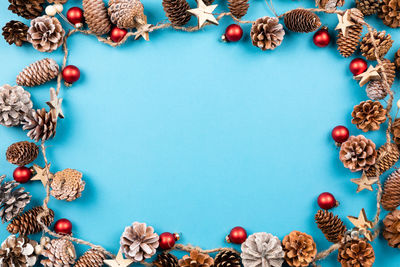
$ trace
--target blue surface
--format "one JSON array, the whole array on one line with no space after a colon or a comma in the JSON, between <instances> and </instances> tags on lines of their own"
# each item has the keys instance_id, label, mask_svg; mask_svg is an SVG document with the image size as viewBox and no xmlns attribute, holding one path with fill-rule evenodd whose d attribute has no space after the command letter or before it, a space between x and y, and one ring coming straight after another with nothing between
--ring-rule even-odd
<instances>
[{"instance_id":1,"label":"blue surface","mask_svg":"<svg viewBox=\"0 0 400 267\"><path fill-rule=\"evenodd\" d=\"M100 43L93 37L74 35L69 41L71 51L68 62L79 67L83 76L73 87L62 90L63 108L66 118L59 123L57 137L47 145L53 173L68 167L83 171L87 187L80 199L70 203L51 199L50 207L55 210L57 219L64 217L72 220L74 236L99 244L116 253L119 246L119 237L125 227L134 221L146 222L158 231L182 232L181 243L189 243L206 248L225 246L224 237L233 226L242 225L251 233L262 231L270 232L281 238L293 230L305 231L313 236L320 251L330 246L316 226L313 218L317 210L316 197L323 191L331 191L342 204L334 210L351 227L346 215L357 215L362 207L366 207L367 214L371 219L375 212L375 193L366 191L356 194L351 178L359 177L359 173L351 173L343 167L338 158L338 152L330 137L331 128L340 124L346 125L354 136L362 133L350 123L352 107L367 98L365 92L352 78L348 66L352 58L344 59L337 52L334 44L324 49L314 47L311 34L297 34L287 31L283 44L272 52L264 52L253 46L249 38L250 25L244 25L245 37L238 43L227 44L220 41L220 36L232 20L225 17L218 27L211 26L195 33L186 33L164 30L149 34L151 41L130 41L118 49ZM28 44L20 48L9 45L0 38L1 84L14 84L16 75L27 65L39 59L49 56L61 63L62 55L61 50L51 54L39 53ZM377 258L375 266L399 266L400 254L398 250L390 248L381 237L374 245ZM0 150L3 154L11 143L28 139L21 129L0 127ZM144 1L145 9L150 23L155 23L165 18L160 1ZM30 90L36 108L43 107L49 96L48 89L53 82ZM272 14L263 1L251 1L251 8L245 20ZM25 184L33 196L32 205L40 204L45 193L40 182ZM299 6L312 7L313 2L275 1L278 14ZM0 3L0 25L18 17L7 10L7 0ZM390 30L375 18L368 20L379 29L389 30L395 40L399 40L400 30ZM3 158L0 162L0 171L11 177L14 167ZM321 15L322 22L333 29L337 22L336 15ZM383 130L366 135L380 145L384 142ZM338 266L335 253L322 266ZM225 1L219 1L218 13L226 10ZM0 229L0 236L3 240L7 235L4 224ZM387 57L391 59L399 46L397 42ZM80 3L70 0L66 8Z\"/></svg>"}]
</instances>

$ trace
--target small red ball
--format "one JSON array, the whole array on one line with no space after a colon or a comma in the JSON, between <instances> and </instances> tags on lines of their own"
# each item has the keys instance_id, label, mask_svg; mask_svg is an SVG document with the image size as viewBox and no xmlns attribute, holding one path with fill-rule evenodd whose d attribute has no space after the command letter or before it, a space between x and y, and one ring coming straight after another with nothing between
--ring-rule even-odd
<instances>
[{"instance_id":1,"label":"small red ball","mask_svg":"<svg viewBox=\"0 0 400 267\"><path fill-rule=\"evenodd\" d=\"M318 204L321 209L323 209L328 210L337 206L337 202L335 198L332 194L328 192L323 192L325 193L321 193L318 197Z\"/></svg>"},{"instance_id":2,"label":"small red ball","mask_svg":"<svg viewBox=\"0 0 400 267\"><path fill-rule=\"evenodd\" d=\"M111 30L110 35L110 37L112 41L117 43L121 41L125 36L127 34L127 30L118 28L119 27L115 27Z\"/></svg>"},{"instance_id":3,"label":"small red ball","mask_svg":"<svg viewBox=\"0 0 400 267\"><path fill-rule=\"evenodd\" d=\"M164 250L166 250L170 249L174 246L176 241L177 241L177 236L178 235L167 232L163 232L159 237L159 247Z\"/></svg>"},{"instance_id":4,"label":"small red ball","mask_svg":"<svg viewBox=\"0 0 400 267\"><path fill-rule=\"evenodd\" d=\"M71 84L79 80L80 76L80 72L78 68L76 66L72 65L69 65L65 67L62 72L62 76L65 82Z\"/></svg>"},{"instance_id":5,"label":"small red ball","mask_svg":"<svg viewBox=\"0 0 400 267\"><path fill-rule=\"evenodd\" d=\"M77 7L73 7L68 10L66 15L68 20L71 24L76 25L80 23L83 23L84 19L83 11L81 8Z\"/></svg>"},{"instance_id":6,"label":"small red ball","mask_svg":"<svg viewBox=\"0 0 400 267\"><path fill-rule=\"evenodd\" d=\"M14 170L13 175L14 180L19 183L24 183L28 182L31 178L32 177L32 173L31 169L24 166L19 166L21 167L18 167Z\"/></svg>"},{"instance_id":7,"label":"small red ball","mask_svg":"<svg viewBox=\"0 0 400 267\"><path fill-rule=\"evenodd\" d=\"M72 232L72 224L68 219L62 218L64 219L60 219L55 223L54 228L55 232L59 234L63 234L70 235Z\"/></svg>"},{"instance_id":8,"label":"small red ball","mask_svg":"<svg viewBox=\"0 0 400 267\"><path fill-rule=\"evenodd\" d=\"M234 227L230 232L230 233L227 238L228 242L231 242L235 244L242 244L247 238L247 233L245 229L243 227L237 226L238 227Z\"/></svg>"},{"instance_id":9,"label":"small red ball","mask_svg":"<svg viewBox=\"0 0 400 267\"><path fill-rule=\"evenodd\" d=\"M234 24L232 24L227 27L224 35L227 41L231 42L235 42L239 41L242 37L243 35L243 31L240 25Z\"/></svg>"},{"instance_id":10,"label":"small red ball","mask_svg":"<svg viewBox=\"0 0 400 267\"><path fill-rule=\"evenodd\" d=\"M313 37L313 41L315 45L322 48L328 46L331 40L331 37L327 28L322 28L315 33Z\"/></svg>"},{"instance_id":11,"label":"small red ball","mask_svg":"<svg viewBox=\"0 0 400 267\"><path fill-rule=\"evenodd\" d=\"M367 63L364 59L360 58L356 58L351 61L350 66L349 65L350 70L354 76L361 74L366 71L368 67Z\"/></svg>"},{"instance_id":12,"label":"small red ball","mask_svg":"<svg viewBox=\"0 0 400 267\"><path fill-rule=\"evenodd\" d=\"M344 126L338 125L340 126L337 126L333 129L331 134L334 141L338 143L342 143L346 141L349 137L349 130Z\"/></svg>"}]
</instances>

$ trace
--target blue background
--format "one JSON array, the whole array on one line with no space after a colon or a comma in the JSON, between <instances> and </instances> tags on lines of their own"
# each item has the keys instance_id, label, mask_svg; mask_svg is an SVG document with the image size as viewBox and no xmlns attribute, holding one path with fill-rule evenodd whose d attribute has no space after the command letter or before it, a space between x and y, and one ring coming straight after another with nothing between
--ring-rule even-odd
<instances>
[{"instance_id":1,"label":"blue background","mask_svg":"<svg viewBox=\"0 0 400 267\"><path fill-rule=\"evenodd\" d=\"M72 220L74 236L102 245L115 254L118 250L120 236L125 227L135 221L146 222L159 232L182 232L181 242L208 248L228 246L223 239L231 228L238 225L244 226L250 234L261 231L270 232L281 238L293 230L305 231L313 236L320 251L330 246L314 222L314 215L317 210L316 198L322 192L330 190L342 204L334 210L351 227L346 215L357 215L363 206L371 220L375 212L375 192L365 191L355 194L356 187L349 179L361 176L345 169L338 158L338 151L330 137L331 128L341 124L347 126L353 135L362 134L350 123L352 107L367 98L365 91L353 80L348 68L351 58L343 59L336 50L334 42L327 48L316 48L312 42L312 34L298 34L287 31L282 45L274 51L264 52L253 46L249 37L250 25L243 26L245 36L239 43L222 43L219 37L233 20L224 17L218 27L211 26L195 33L177 32L169 29L150 33L150 41L129 41L121 47L113 48L99 42L93 37L74 35L69 41L71 51L68 62L80 68L82 77L72 88L62 88L63 108L66 118L59 123L56 138L48 143L48 155L54 173L67 167L82 171L87 185L82 198L70 203L51 199L50 206L56 213L56 219L64 217ZM52 57L61 64L62 54L60 50L51 54L39 53L28 44L22 47L10 46L0 38L1 84L15 84L15 77L26 65L45 57ZM388 246L385 240L381 238L373 243L377 257L375 266L399 266L400 252ZM21 129L0 127L0 150L3 155L11 143L28 139ZM53 82L29 90L36 108L45 107ZM165 19L160 1L143 1L150 24ZM254 20L259 17L272 14L262 0L253 1L246 19ZM299 6L313 7L313 2L280 0L274 3L279 14ZM39 181L24 185L33 194L32 205L40 205L45 193ZM11 19L21 19L7 10L8 2L3 0L0 4L0 22L2 26ZM372 24L391 33L394 40L399 40L400 30L390 30L375 18L368 18ZM333 30L337 22L336 15L321 15L322 22ZM11 178L14 167L3 158L0 162L0 170ZM366 135L380 145L384 143L384 134L382 130ZM322 266L338 266L335 253ZM217 1L219 13L227 10L225 1ZM388 55L391 60L400 44L396 43ZM65 9L82 4L78 1L70 0ZM4 224L0 229L0 236L3 240L7 234ZM36 163L44 166L40 158Z\"/></svg>"}]
</instances>

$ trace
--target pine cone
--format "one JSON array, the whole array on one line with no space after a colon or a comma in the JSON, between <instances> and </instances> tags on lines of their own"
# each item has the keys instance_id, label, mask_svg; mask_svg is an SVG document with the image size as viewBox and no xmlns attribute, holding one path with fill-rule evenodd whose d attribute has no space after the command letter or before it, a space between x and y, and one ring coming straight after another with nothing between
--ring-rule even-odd
<instances>
[{"instance_id":1,"label":"pine cone","mask_svg":"<svg viewBox=\"0 0 400 267\"><path fill-rule=\"evenodd\" d=\"M309 266L315 257L317 252L316 245L313 239L310 235L297 231L292 231L289 235L285 236L282 242L283 249L285 252L285 259L288 265L296 267Z\"/></svg>"},{"instance_id":2,"label":"pine cone","mask_svg":"<svg viewBox=\"0 0 400 267\"><path fill-rule=\"evenodd\" d=\"M12 86L5 84L7 85L0 86L0 124L7 127L15 126L20 125L26 115L32 110L33 104L30 98L30 93L26 91L20 86Z\"/></svg>"},{"instance_id":3,"label":"pine cone","mask_svg":"<svg viewBox=\"0 0 400 267\"><path fill-rule=\"evenodd\" d=\"M37 219L38 215L45 211L43 208L38 206L31 209L22 214L15 217L7 227L7 231L11 233L11 234L15 234L19 233L20 235L25 236L32 234L37 233L43 230L41 225L38 223ZM46 226L50 226L54 220L54 214L53 210L49 209L47 215L43 216L41 220Z\"/></svg>"},{"instance_id":4,"label":"pine cone","mask_svg":"<svg viewBox=\"0 0 400 267\"><path fill-rule=\"evenodd\" d=\"M15 188L20 184L13 181L3 182L6 176L0 176L0 216L3 223L9 221L15 217L21 212L22 212L25 207L30 201L31 197L28 192L25 192L23 187Z\"/></svg>"},{"instance_id":5,"label":"pine cone","mask_svg":"<svg viewBox=\"0 0 400 267\"><path fill-rule=\"evenodd\" d=\"M396 28L400 27L400 0L383 0L383 3L382 3L380 12L378 14L381 19L382 19L384 24L388 26L394 28Z\"/></svg>"},{"instance_id":6,"label":"pine cone","mask_svg":"<svg viewBox=\"0 0 400 267\"><path fill-rule=\"evenodd\" d=\"M103 263L106 258L105 254L102 251L94 249L90 249L84 253L78 260L75 264L74 267L102 267L103 265Z\"/></svg>"},{"instance_id":7,"label":"pine cone","mask_svg":"<svg viewBox=\"0 0 400 267\"><path fill-rule=\"evenodd\" d=\"M343 0L316 0L315 2L317 7L323 9L331 10L335 10L338 8L336 7L341 7L343 6L345 1Z\"/></svg>"},{"instance_id":8,"label":"pine cone","mask_svg":"<svg viewBox=\"0 0 400 267\"><path fill-rule=\"evenodd\" d=\"M69 267L75 263L76 255L75 249L73 244L69 240L63 239L54 239L46 244L42 253L43 256L48 258L41 261L41 264L45 267Z\"/></svg>"},{"instance_id":9,"label":"pine cone","mask_svg":"<svg viewBox=\"0 0 400 267\"><path fill-rule=\"evenodd\" d=\"M386 210L391 211L395 210L400 204L400 170L397 170L392 172L386 180L384 184L382 197L381 200L382 207Z\"/></svg>"},{"instance_id":10,"label":"pine cone","mask_svg":"<svg viewBox=\"0 0 400 267\"><path fill-rule=\"evenodd\" d=\"M398 161L400 154L398 147L395 144L391 143L386 143L379 148L377 152L376 164L372 166L364 173L369 177L376 177L378 172L379 176L388 170Z\"/></svg>"},{"instance_id":11,"label":"pine cone","mask_svg":"<svg viewBox=\"0 0 400 267\"><path fill-rule=\"evenodd\" d=\"M387 93L383 83L381 80L376 80L374 81L370 81L367 86L366 88L366 92L368 97L373 100L380 100L384 99L387 95Z\"/></svg>"},{"instance_id":12,"label":"pine cone","mask_svg":"<svg viewBox=\"0 0 400 267\"><path fill-rule=\"evenodd\" d=\"M163 8L166 14L172 25L177 26L182 26L188 23L191 17L190 13L186 12L191 8L186 0L163 0L162 2Z\"/></svg>"},{"instance_id":13,"label":"pine cone","mask_svg":"<svg viewBox=\"0 0 400 267\"><path fill-rule=\"evenodd\" d=\"M356 7L362 12L364 16L368 16L372 15L377 14L380 8L381 0L356 0Z\"/></svg>"},{"instance_id":14,"label":"pine cone","mask_svg":"<svg viewBox=\"0 0 400 267\"><path fill-rule=\"evenodd\" d=\"M163 252L157 256L157 259L153 262L154 266L159 267L178 267L178 259L173 255L169 253Z\"/></svg>"},{"instance_id":15,"label":"pine cone","mask_svg":"<svg viewBox=\"0 0 400 267\"><path fill-rule=\"evenodd\" d=\"M377 32L375 29L372 33L372 34L375 40L376 47L377 45L379 58L383 58L390 49L391 48L394 41L391 39L391 35L389 34L386 35L386 31ZM363 56L368 60L376 60L375 51L371 38L371 34L368 32L362 39L360 48Z\"/></svg>"},{"instance_id":16,"label":"pine cone","mask_svg":"<svg viewBox=\"0 0 400 267\"><path fill-rule=\"evenodd\" d=\"M52 112L47 112L44 108L40 110L32 110L31 113L26 115L24 119L23 126L23 130L29 130L27 135L33 140L37 142L41 140L45 141L55 136L56 132L57 118L54 117Z\"/></svg>"},{"instance_id":17,"label":"pine cone","mask_svg":"<svg viewBox=\"0 0 400 267\"><path fill-rule=\"evenodd\" d=\"M340 242L344 235L347 230L346 226L344 225L342 221L338 216L334 216L332 212L330 212L327 210L319 210L316 214L315 216L315 220L319 229L322 231L325 236L327 240L333 243L337 243Z\"/></svg>"},{"instance_id":18,"label":"pine cone","mask_svg":"<svg viewBox=\"0 0 400 267\"><path fill-rule=\"evenodd\" d=\"M366 240L360 239L353 239L346 242L339 248L338 253L338 261L341 263L342 267L347 267L351 266L358 267L371 267L375 261L375 257L373 248Z\"/></svg>"},{"instance_id":19,"label":"pine cone","mask_svg":"<svg viewBox=\"0 0 400 267\"><path fill-rule=\"evenodd\" d=\"M10 45L14 44L17 46L22 46L23 43L27 41L27 32L29 27L23 23L19 21L11 20L2 28L2 34L4 38Z\"/></svg>"},{"instance_id":20,"label":"pine cone","mask_svg":"<svg viewBox=\"0 0 400 267\"><path fill-rule=\"evenodd\" d=\"M253 45L263 50L273 50L281 44L285 34L282 23L280 25L278 18L267 17L263 17L258 19L253 23L250 34Z\"/></svg>"},{"instance_id":21,"label":"pine cone","mask_svg":"<svg viewBox=\"0 0 400 267\"><path fill-rule=\"evenodd\" d=\"M396 118L398 119L395 119L391 127L391 134L392 132L394 142L398 145L400 145L400 118Z\"/></svg>"},{"instance_id":22,"label":"pine cone","mask_svg":"<svg viewBox=\"0 0 400 267\"><path fill-rule=\"evenodd\" d=\"M400 49L396 52L395 57L395 63L397 70L400 70Z\"/></svg>"},{"instance_id":23,"label":"pine cone","mask_svg":"<svg viewBox=\"0 0 400 267\"><path fill-rule=\"evenodd\" d=\"M118 28L123 28L127 29L136 28L140 25L146 24L147 19L143 12L144 12L144 8L142 3L138 0L110 0L109 3L108 13L110 17L112 23L116 24Z\"/></svg>"},{"instance_id":24,"label":"pine cone","mask_svg":"<svg viewBox=\"0 0 400 267\"><path fill-rule=\"evenodd\" d=\"M30 267L35 265L37 260L37 256L34 249L37 245L37 242L33 240L30 240L26 237L17 237L14 235L10 235L2 244L0 250L0 265L6 267Z\"/></svg>"},{"instance_id":25,"label":"pine cone","mask_svg":"<svg viewBox=\"0 0 400 267\"><path fill-rule=\"evenodd\" d=\"M357 136L352 136L345 142L341 146L339 154L339 159L343 162L344 166L352 171L368 170L368 169L375 164L377 156L376 145L370 140L361 135Z\"/></svg>"},{"instance_id":26,"label":"pine cone","mask_svg":"<svg viewBox=\"0 0 400 267\"><path fill-rule=\"evenodd\" d=\"M382 234L384 238L388 241L389 246L396 248L400 248L400 210L395 210L387 214L387 215L383 220L384 228Z\"/></svg>"},{"instance_id":27,"label":"pine cone","mask_svg":"<svg viewBox=\"0 0 400 267\"><path fill-rule=\"evenodd\" d=\"M109 33L111 29L111 23L107 13L107 9L103 1L104 0L83 0L82 5L83 6L85 22L88 24L89 29L98 35L103 35Z\"/></svg>"},{"instance_id":28,"label":"pine cone","mask_svg":"<svg viewBox=\"0 0 400 267\"><path fill-rule=\"evenodd\" d=\"M154 231L153 227L148 226L144 223L135 222L130 226L126 227L120 239L121 248L126 257L130 259L134 260L134 262L139 262L145 259L151 258L156 252L156 249L159 245L159 237ZM136 244L133 247L132 244Z\"/></svg>"},{"instance_id":29,"label":"pine cone","mask_svg":"<svg viewBox=\"0 0 400 267\"><path fill-rule=\"evenodd\" d=\"M214 1L215 0L203 0L203 3L208 6L212 4ZM197 0L196 0L196 4L197 2Z\"/></svg>"},{"instance_id":30,"label":"pine cone","mask_svg":"<svg viewBox=\"0 0 400 267\"><path fill-rule=\"evenodd\" d=\"M178 265L181 267L209 267L213 266L214 262L213 258L206 254L201 253L197 250L193 250L190 252L190 256L186 255L182 256L184 257L178 261Z\"/></svg>"},{"instance_id":31,"label":"pine cone","mask_svg":"<svg viewBox=\"0 0 400 267\"><path fill-rule=\"evenodd\" d=\"M53 3L64 4L68 2L68 0L47 0L48 3L52 4Z\"/></svg>"},{"instance_id":32,"label":"pine cone","mask_svg":"<svg viewBox=\"0 0 400 267\"><path fill-rule=\"evenodd\" d=\"M321 26L321 22L318 16L314 13L310 11L303 9L295 9L284 14L284 22L287 28L292 31L295 32L301 32L305 33L312 32L316 30Z\"/></svg>"},{"instance_id":33,"label":"pine cone","mask_svg":"<svg viewBox=\"0 0 400 267\"><path fill-rule=\"evenodd\" d=\"M44 0L9 0L10 4L8 8L8 10L9 10L18 15L27 19L33 19L39 16L40 16L43 11L44 10L42 5L44 2Z\"/></svg>"},{"instance_id":34,"label":"pine cone","mask_svg":"<svg viewBox=\"0 0 400 267\"><path fill-rule=\"evenodd\" d=\"M41 52L51 52L55 50L61 46L63 42L63 39L65 32L61 24L57 18L44 15L36 18L31 21L31 25L28 31L27 40L32 43L32 46L36 49Z\"/></svg>"},{"instance_id":35,"label":"pine cone","mask_svg":"<svg viewBox=\"0 0 400 267\"><path fill-rule=\"evenodd\" d=\"M228 0L228 6L231 13L234 16L238 19L239 19L246 15L249 8L249 1L247 0Z\"/></svg>"},{"instance_id":36,"label":"pine cone","mask_svg":"<svg viewBox=\"0 0 400 267\"><path fill-rule=\"evenodd\" d=\"M378 80L370 81L366 88L367 96L373 100L380 100L386 97L387 93L383 80L383 73L387 74L386 75L387 81L390 87L394 82L395 77L396 73L396 68L394 63L387 59L383 59L383 63L380 65L378 65L378 71L380 75L382 78L382 80Z\"/></svg>"},{"instance_id":37,"label":"pine cone","mask_svg":"<svg viewBox=\"0 0 400 267\"><path fill-rule=\"evenodd\" d=\"M341 55L346 58L352 55L356 50L359 44L362 33L363 26L356 22L352 20L352 22L356 24L355 25L348 27L348 31L347 36L343 35L341 30L338 31L337 41L338 49ZM351 10L350 8L351 15L356 16L361 19L364 17L362 13L358 9L354 8L352 8Z\"/></svg>"},{"instance_id":38,"label":"pine cone","mask_svg":"<svg viewBox=\"0 0 400 267\"><path fill-rule=\"evenodd\" d=\"M214 267L241 267L241 261L240 254L234 251L230 250L223 250L217 254L214 260Z\"/></svg>"},{"instance_id":39,"label":"pine cone","mask_svg":"<svg viewBox=\"0 0 400 267\"><path fill-rule=\"evenodd\" d=\"M18 85L23 86L31 87L43 84L57 77L59 73L59 67L55 60L48 58L43 59L35 62L31 64L22 70L17 77L16 81Z\"/></svg>"},{"instance_id":40,"label":"pine cone","mask_svg":"<svg viewBox=\"0 0 400 267\"><path fill-rule=\"evenodd\" d=\"M272 235L272 234L260 232L262 233L255 233L249 236L246 240L241 246L242 253L241 254L242 261L244 266L271 267L279 267L283 264L284 260L284 252L282 248L280 240L275 236Z\"/></svg>"},{"instance_id":41,"label":"pine cone","mask_svg":"<svg viewBox=\"0 0 400 267\"><path fill-rule=\"evenodd\" d=\"M386 110L379 101L373 101L369 100L367 101L363 101L358 105L354 106L352 113L352 123L356 125L357 128L365 132L378 130L380 128L380 124L384 123L386 120Z\"/></svg>"},{"instance_id":42,"label":"pine cone","mask_svg":"<svg viewBox=\"0 0 400 267\"><path fill-rule=\"evenodd\" d=\"M85 187L85 183L82 179L82 174L78 171L71 169L65 169L65 170L57 172L52 180L50 185L51 189L51 195L57 199L61 200L72 201L80 197L81 197L81 193Z\"/></svg>"},{"instance_id":43,"label":"pine cone","mask_svg":"<svg viewBox=\"0 0 400 267\"><path fill-rule=\"evenodd\" d=\"M19 166L23 166L32 163L37 157L39 152L39 148L36 144L25 141L21 141L13 144L9 146L6 152L6 159L11 163Z\"/></svg>"}]
</instances>

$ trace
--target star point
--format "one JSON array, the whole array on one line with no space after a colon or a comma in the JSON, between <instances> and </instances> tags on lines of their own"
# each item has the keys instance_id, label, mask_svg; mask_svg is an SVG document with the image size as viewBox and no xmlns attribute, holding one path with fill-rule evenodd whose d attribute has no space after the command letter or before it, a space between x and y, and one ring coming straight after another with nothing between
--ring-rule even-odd
<instances>
[{"instance_id":1,"label":"star point","mask_svg":"<svg viewBox=\"0 0 400 267\"><path fill-rule=\"evenodd\" d=\"M49 112L52 112L54 116L53 118L56 119L57 117L64 118L64 115L62 110L61 107L63 99L62 98L58 98L56 92L54 88L50 88L50 101L46 102L46 104L50 107L51 111Z\"/></svg>"},{"instance_id":2,"label":"star point","mask_svg":"<svg viewBox=\"0 0 400 267\"><path fill-rule=\"evenodd\" d=\"M149 41L149 32L153 31L152 30L151 28L152 26L151 24L147 24L147 17L145 17L143 21L139 25L136 29L138 29L137 30L134 35L135 35L134 39L136 40L140 38L141 37L143 37L144 40Z\"/></svg>"},{"instance_id":3,"label":"star point","mask_svg":"<svg viewBox=\"0 0 400 267\"><path fill-rule=\"evenodd\" d=\"M347 216L347 217L354 226L360 230L369 241L372 241L372 234L370 230L367 230L373 227L373 223L370 221L368 221L364 207L360 212L358 217L351 216Z\"/></svg>"},{"instance_id":4,"label":"star point","mask_svg":"<svg viewBox=\"0 0 400 267\"><path fill-rule=\"evenodd\" d=\"M129 259L124 259L123 254L122 256L122 252L121 248L118 252L117 256L113 259L108 260L104 260L104 263L109 266L112 267L126 267L132 264L133 262L133 260Z\"/></svg>"},{"instance_id":5,"label":"star point","mask_svg":"<svg viewBox=\"0 0 400 267\"><path fill-rule=\"evenodd\" d=\"M373 191L372 185L376 183L379 180L376 177L370 178L363 174L360 178L351 179L351 182L357 184L357 190L356 192L358 193L364 190L365 189L371 191Z\"/></svg>"},{"instance_id":6,"label":"star point","mask_svg":"<svg viewBox=\"0 0 400 267\"><path fill-rule=\"evenodd\" d=\"M367 83L372 80L377 80L381 78L380 74L378 72L378 68L371 65L370 65L366 71L354 77L354 79L359 80L360 80L359 84L361 85L359 86L363 86Z\"/></svg>"},{"instance_id":7,"label":"star point","mask_svg":"<svg viewBox=\"0 0 400 267\"><path fill-rule=\"evenodd\" d=\"M341 34L345 37L347 37L349 27L355 25L355 23L351 21L351 15L350 10L346 10L346 11L343 15L339 14L337 14L338 20L339 22L336 27L335 30L341 30Z\"/></svg>"},{"instance_id":8,"label":"star point","mask_svg":"<svg viewBox=\"0 0 400 267\"><path fill-rule=\"evenodd\" d=\"M196 16L198 19L198 28L201 28L207 21L214 24L218 25L219 23L212 13L216 8L219 5L211 5L207 6L203 1L204 0L197 0L198 4L198 8L188 10L189 13Z\"/></svg>"}]
</instances>

